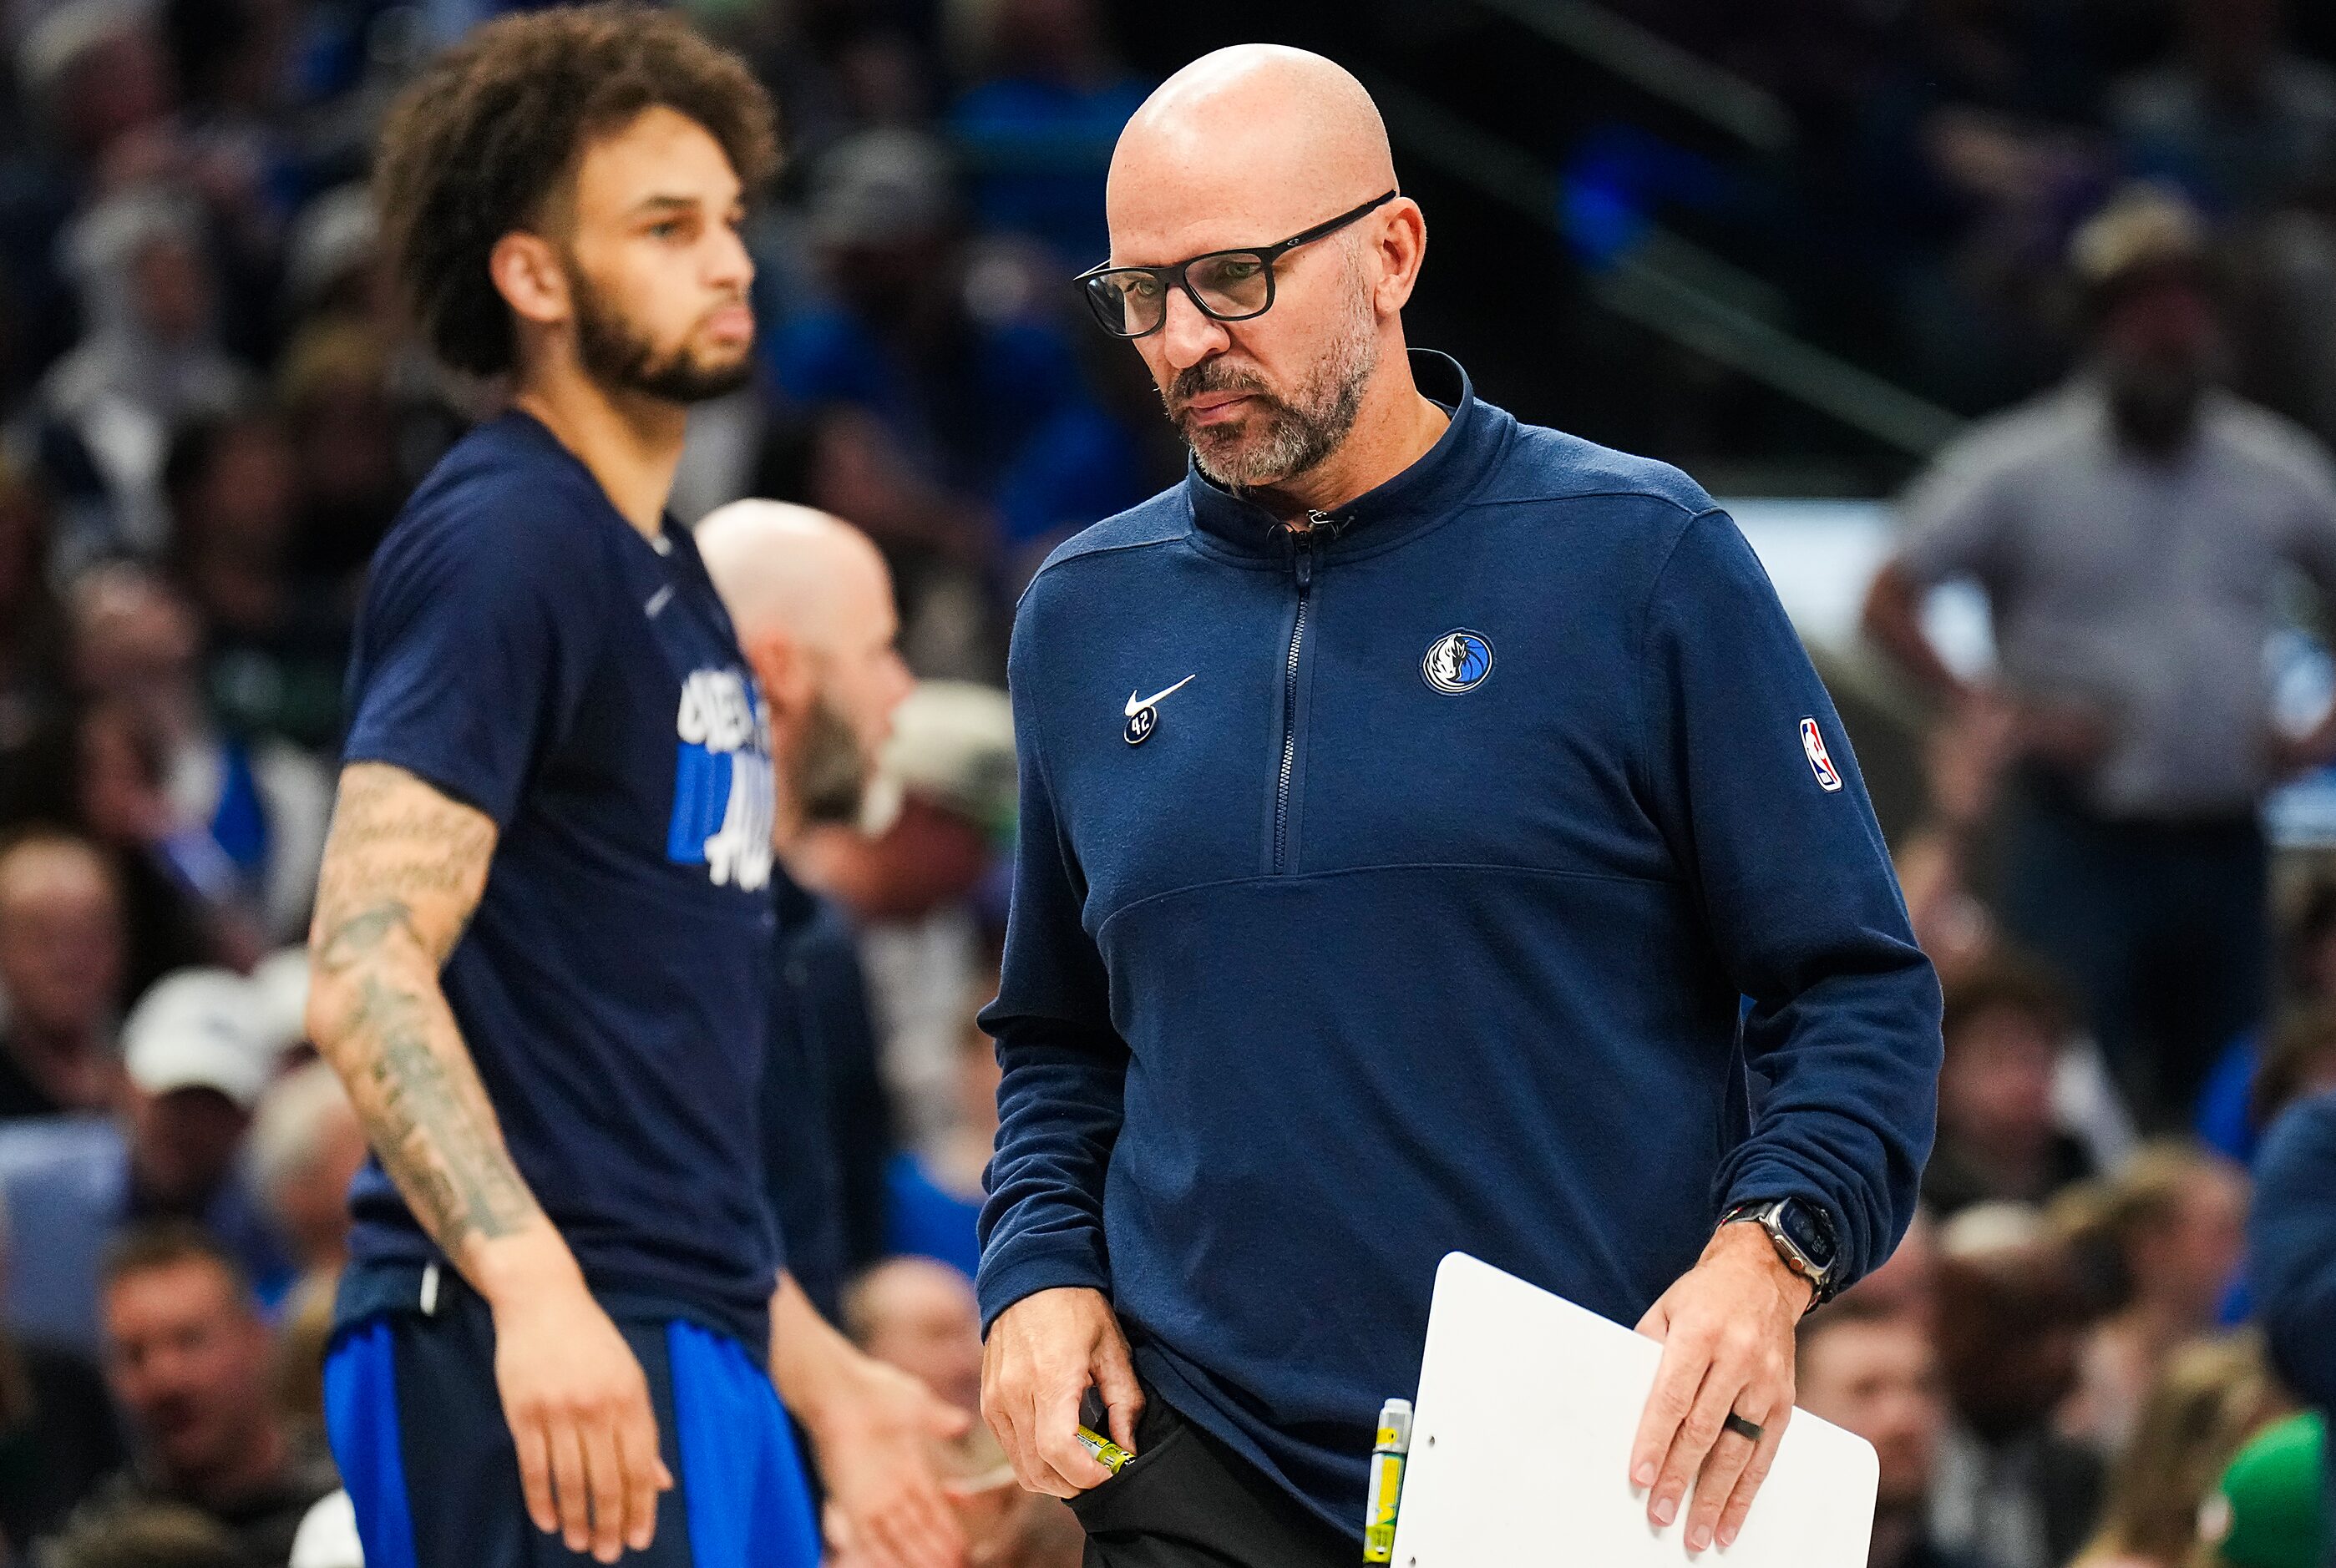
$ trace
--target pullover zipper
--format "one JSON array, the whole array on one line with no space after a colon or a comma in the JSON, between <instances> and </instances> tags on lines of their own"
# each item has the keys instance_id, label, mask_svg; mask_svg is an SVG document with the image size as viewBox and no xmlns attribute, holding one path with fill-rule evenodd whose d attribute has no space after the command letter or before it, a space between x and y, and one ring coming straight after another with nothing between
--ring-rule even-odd
<instances>
[{"instance_id":1,"label":"pullover zipper","mask_svg":"<svg viewBox=\"0 0 2336 1568\"><path fill-rule=\"evenodd\" d=\"M1287 527L1292 544L1292 563L1298 602L1285 663L1284 728L1279 769L1274 825L1273 871L1277 876L1287 871L1290 804L1294 774L1299 682L1318 538L1336 538L1340 525L1319 511L1309 511L1306 527Z\"/></svg>"}]
</instances>

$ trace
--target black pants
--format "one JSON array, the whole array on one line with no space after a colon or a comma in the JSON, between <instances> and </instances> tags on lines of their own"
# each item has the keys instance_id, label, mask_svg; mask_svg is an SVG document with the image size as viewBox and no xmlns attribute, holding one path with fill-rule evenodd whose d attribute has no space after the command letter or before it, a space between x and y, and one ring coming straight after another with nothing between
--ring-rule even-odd
<instances>
[{"instance_id":1,"label":"black pants","mask_svg":"<svg viewBox=\"0 0 2336 1568\"><path fill-rule=\"evenodd\" d=\"M2267 847L2252 818L2188 823L2132 822L2102 818L2073 799L2065 788L2032 775L2023 779L2007 828L2003 914L2011 934L2064 973L2077 988L2110 1069L2146 1129L2187 1128L2203 1079L2234 1035L2262 1021L2271 995L2271 944Z\"/></svg>"},{"instance_id":2,"label":"black pants","mask_svg":"<svg viewBox=\"0 0 2336 1568\"><path fill-rule=\"evenodd\" d=\"M1181 1417L1150 1389L1138 1427L1136 1456L1117 1476L1073 1500L1071 1505L1088 1535L1084 1568L1352 1568L1361 1561L1361 1542L1329 1526L1237 1455Z\"/></svg>"}]
</instances>

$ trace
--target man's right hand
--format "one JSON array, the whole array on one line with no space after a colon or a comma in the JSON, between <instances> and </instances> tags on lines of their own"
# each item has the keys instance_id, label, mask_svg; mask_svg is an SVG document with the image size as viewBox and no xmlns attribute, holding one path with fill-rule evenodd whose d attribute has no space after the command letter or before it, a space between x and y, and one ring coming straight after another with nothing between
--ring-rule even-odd
<instances>
[{"instance_id":1,"label":"man's right hand","mask_svg":"<svg viewBox=\"0 0 2336 1568\"><path fill-rule=\"evenodd\" d=\"M605 1311L595 1302L570 1263L569 1277L497 1292L493 1296L497 1386L518 1452L526 1505L533 1524L545 1534L560 1534L570 1552L589 1552L600 1563L614 1563L626 1549L645 1551L654 1540L659 1494L675 1485L659 1452L659 1437L647 1379L636 1356Z\"/></svg>"},{"instance_id":2,"label":"man's right hand","mask_svg":"<svg viewBox=\"0 0 2336 1568\"><path fill-rule=\"evenodd\" d=\"M1068 1499L1111 1478L1112 1473L1093 1457L1076 1437L1085 1393L1091 1385L1099 1391L1108 1413L1109 1436L1131 1455L1144 1399L1123 1332L1106 1298L1091 1288L1059 1288L1037 1292L1012 1305L993 1322L985 1346L982 1405L985 1417L1012 1464L1017 1478L1026 1489Z\"/></svg>"}]
</instances>

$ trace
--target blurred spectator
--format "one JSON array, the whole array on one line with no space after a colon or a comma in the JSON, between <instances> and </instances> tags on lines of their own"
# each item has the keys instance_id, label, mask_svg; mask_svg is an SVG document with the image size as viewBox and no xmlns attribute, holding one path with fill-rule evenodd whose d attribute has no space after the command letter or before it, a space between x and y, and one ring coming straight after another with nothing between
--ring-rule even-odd
<instances>
[{"instance_id":1,"label":"blurred spectator","mask_svg":"<svg viewBox=\"0 0 2336 1568\"><path fill-rule=\"evenodd\" d=\"M168 977L142 998L123 1028L124 1052L131 1088L122 1117L19 1122L0 1128L0 1192L5 1192L16 1264L7 1277L7 1320L21 1333L84 1348L93 1341L102 1256L122 1226L155 1217L199 1219L272 1301L290 1284L291 1265L239 1170L240 1143L253 1108L276 1063L248 982L224 971L191 971Z\"/></svg>"},{"instance_id":2,"label":"blurred spectator","mask_svg":"<svg viewBox=\"0 0 2336 1568\"><path fill-rule=\"evenodd\" d=\"M994 954L974 897L998 866L1017 805L1011 710L1003 692L969 683L928 681L900 704L860 832L830 828L805 836L795 862L807 881L835 897L859 919L885 1076L906 1147L938 1147L959 1118L967 997L981 977L994 973Z\"/></svg>"},{"instance_id":3,"label":"blurred spectator","mask_svg":"<svg viewBox=\"0 0 2336 1568\"><path fill-rule=\"evenodd\" d=\"M2247 1105L2248 1125L2257 1134L2270 1126L2295 1100L2336 1089L2336 1006L2323 1004L2292 1013L2272 1035L2270 1045L2252 1082Z\"/></svg>"},{"instance_id":4,"label":"blurred spectator","mask_svg":"<svg viewBox=\"0 0 2336 1568\"><path fill-rule=\"evenodd\" d=\"M1936 1340L1954 1418L1942 1441L1930 1512L1932 1536L1941 1547L2004 1568L2054 1568L2067 1562L2092 1530L2101 1495L2101 1466L2090 1450L2058 1437L2050 1416L2074 1387L2088 1312L2073 1262L2033 1209L2013 1205L1987 1205L1967 1210L1942 1228Z\"/></svg>"},{"instance_id":5,"label":"blurred spectator","mask_svg":"<svg viewBox=\"0 0 2336 1568\"><path fill-rule=\"evenodd\" d=\"M1907 539L1876 580L1865 607L1868 632L1926 685L1956 704L2011 703L2022 757L2002 902L2007 928L2075 980L2110 1063L2145 1122L2159 1128L2181 1121L2223 1042L2263 1015L2269 980L2267 852L2255 811L2261 793L2287 770L2336 753L2336 728L2293 739L2273 730L2262 661L2282 570L2294 566L2336 603L2336 474L2319 448L2284 421L2213 389L2221 345L2198 219L2162 194L2125 196L2080 231L2071 249L2092 310L2091 362L2064 388L1957 444L1907 498ZM2000 690L1967 687L1942 663L1918 621L1922 592L1960 575L1987 589L2002 670Z\"/></svg>"},{"instance_id":6,"label":"blurred spectator","mask_svg":"<svg viewBox=\"0 0 2336 1568\"><path fill-rule=\"evenodd\" d=\"M2097 1255L2107 1276L2108 1315L2094 1327L2081 1359L2078 1390L2062 1414L2062 1429L2109 1456L2125 1449L2150 1391L2178 1346L2216 1329L2220 1303L2235 1281L2244 1254L2248 1192L2244 1175L2222 1158L2183 1142L2153 1143L2103 1181L2068 1194L2053 1215L2080 1252Z\"/></svg>"},{"instance_id":7,"label":"blurred spectator","mask_svg":"<svg viewBox=\"0 0 2336 1568\"><path fill-rule=\"evenodd\" d=\"M87 572L75 585L68 605L73 674L83 692L130 704L161 744L164 784L171 816L161 846L176 876L209 905L250 911L269 944L304 934L330 808L330 778L316 758L278 740L238 735L225 727L203 688L199 624L186 601L149 572L129 564L113 564Z\"/></svg>"},{"instance_id":8,"label":"blurred spectator","mask_svg":"<svg viewBox=\"0 0 2336 1568\"><path fill-rule=\"evenodd\" d=\"M2243 1445L2200 1512L2200 1535L2214 1549L2212 1561L2227 1568L2326 1568L2336 1550L2336 1499L2327 1495L2327 1422L2319 1412L2307 1410L2270 1425Z\"/></svg>"},{"instance_id":9,"label":"blurred spectator","mask_svg":"<svg viewBox=\"0 0 2336 1568\"><path fill-rule=\"evenodd\" d=\"M805 834L821 828L848 831L858 820L898 707L913 684L894 644L899 623L883 563L864 536L832 517L783 503L751 498L718 508L696 527L698 546L764 696L775 778L773 886L776 966L762 1092L765 1175L791 1273L822 1316L839 1321L844 1280L882 1255L884 1166L893 1137L866 985L849 919L839 905L796 881L793 861Z\"/></svg>"},{"instance_id":10,"label":"blurred spectator","mask_svg":"<svg viewBox=\"0 0 2336 1568\"><path fill-rule=\"evenodd\" d=\"M302 1518L339 1484L319 1436L287 1429L270 1396L268 1333L245 1278L231 1257L199 1228L163 1223L123 1236L105 1262L103 1311L107 1376L133 1433L137 1458L83 1506L91 1518L164 1503L190 1506L225 1528L253 1563L286 1563Z\"/></svg>"},{"instance_id":11,"label":"blurred spectator","mask_svg":"<svg viewBox=\"0 0 2336 1568\"><path fill-rule=\"evenodd\" d=\"M2251 1273L2272 1361L2290 1388L2327 1417L2336 1414L2336 1093L2324 1093L2296 1102L2273 1125L2256 1167L2256 1194L2249 1231ZM2336 1520L2336 1445L2326 1456L2331 1518Z\"/></svg>"},{"instance_id":12,"label":"blurred spectator","mask_svg":"<svg viewBox=\"0 0 2336 1568\"><path fill-rule=\"evenodd\" d=\"M86 327L83 342L52 368L38 392L39 448L46 479L63 504L59 545L68 569L113 553L158 556L169 543L169 519L161 487L163 460L174 436L192 420L226 414L251 395L254 379L217 344L215 295L200 207L176 190L145 186L106 198L75 220L64 241Z\"/></svg>"},{"instance_id":13,"label":"blurred spectator","mask_svg":"<svg viewBox=\"0 0 2336 1568\"><path fill-rule=\"evenodd\" d=\"M995 1144L998 1120L997 1096L1000 1075L994 1045L975 1019L998 989L994 975L967 994L957 1060L957 1094L954 1122L922 1149L896 1153L888 1170L887 1251L943 1261L969 1278L978 1271L980 1250L977 1227L985 1193L985 1172Z\"/></svg>"},{"instance_id":14,"label":"blurred spectator","mask_svg":"<svg viewBox=\"0 0 2336 1568\"><path fill-rule=\"evenodd\" d=\"M1799 1407L1873 1443L1880 1465L1869 1568L1981 1568L1976 1560L1942 1549L1931 1538L1928 1511L1938 1452L1947 1421L1946 1399L1937 1355L1924 1317L1885 1308L1877 1297L1850 1297L1805 1319L1799 1333L1796 1375Z\"/></svg>"},{"instance_id":15,"label":"blurred spectator","mask_svg":"<svg viewBox=\"0 0 2336 1568\"><path fill-rule=\"evenodd\" d=\"M145 7L112 0L63 0L56 5L12 6L7 35L16 41L15 63L30 123L30 143L0 165L0 261L10 312L11 361L0 383L13 395L70 344L76 319L58 244L61 233L89 189L112 189L149 161L170 102L167 71Z\"/></svg>"},{"instance_id":16,"label":"blurred spectator","mask_svg":"<svg viewBox=\"0 0 2336 1568\"><path fill-rule=\"evenodd\" d=\"M209 905L181 869L186 861L165 788L163 747L146 719L125 700L101 700L66 707L0 762L0 822L64 828L87 837L107 857L121 891L128 934L127 963L119 1003L125 1006L153 982L179 968L216 962L248 963L260 951L257 924L239 910Z\"/></svg>"},{"instance_id":17,"label":"blurred spectator","mask_svg":"<svg viewBox=\"0 0 2336 1568\"><path fill-rule=\"evenodd\" d=\"M1870 1315L1904 1315L1919 1322L1928 1336L1935 1315L1938 1258L1937 1224L1928 1205L1918 1205L1907 1230L1889 1259L1847 1291L1841 1300L1854 1299L1854 1311Z\"/></svg>"},{"instance_id":18,"label":"blurred spectator","mask_svg":"<svg viewBox=\"0 0 2336 1568\"><path fill-rule=\"evenodd\" d=\"M122 1508L77 1519L72 1528L49 1544L38 1561L39 1568L259 1568L234 1534L201 1511L176 1505L156 1504Z\"/></svg>"},{"instance_id":19,"label":"blurred spectator","mask_svg":"<svg viewBox=\"0 0 2336 1568\"><path fill-rule=\"evenodd\" d=\"M768 338L778 386L809 422L765 464L765 492L827 508L867 529L894 562L911 662L928 673L987 674L1002 662L994 639L949 646L929 622L928 594L976 591L1005 555L1093 522L1141 498L1147 489L1133 437L1097 408L1063 332L1028 308L1034 286L1022 269L968 247L943 150L923 135L899 130L863 132L832 148L813 171L809 217L834 303L784 320Z\"/></svg>"},{"instance_id":20,"label":"blurred spectator","mask_svg":"<svg viewBox=\"0 0 2336 1568\"><path fill-rule=\"evenodd\" d=\"M2285 0L2184 0L2182 49L2176 61L2123 83L2115 95L2112 116L2138 169L2148 175L2177 180L2200 200L2223 212L2261 213L2286 199L2336 156L2336 71L2299 55L2287 45Z\"/></svg>"},{"instance_id":21,"label":"blurred spectator","mask_svg":"<svg viewBox=\"0 0 2336 1568\"><path fill-rule=\"evenodd\" d=\"M972 83L949 111L948 126L971 169L975 209L987 227L1042 240L1067 272L1102 261L1109 247L1104 217L1105 179L1117 136L1149 89L1113 58L1100 6L1092 0L954 0L948 15L960 73Z\"/></svg>"},{"instance_id":22,"label":"blurred spectator","mask_svg":"<svg viewBox=\"0 0 2336 1568\"><path fill-rule=\"evenodd\" d=\"M115 1412L94 1364L82 1353L0 1331L0 1561L22 1557L36 1538L55 1529L98 1482L122 1464L125 1455Z\"/></svg>"},{"instance_id":23,"label":"blurred spectator","mask_svg":"<svg viewBox=\"0 0 2336 1568\"><path fill-rule=\"evenodd\" d=\"M117 1105L122 1089L121 1064L112 1035L125 954L120 888L100 851L78 837L37 829L0 844L0 994L6 1002L5 1020L0 1020L0 1121L78 1111L104 1113Z\"/></svg>"},{"instance_id":24,"label":"blurred spectator","mask_svg":"<svg viewBox=\"0 0 2336 1568\"><path fill-rule=\"evenodd\" d=\"M417 458L436 452L436 427L410 431L406 411L393 401L390 390L391 357L375 327L365 321L342 317L317 321L302 329L288 345L277 372L278 392L293 440L300 513L292 545L292 565L309 580L342 584L362 572L403 501L411 470L399 450L400 440L412 437L420 442ZM318 607L340 616L346 608L337 601Z\"/></svg>"},{"instance_id":25,"label":"blurred spectator","mask_svg":"<svg viewBox=\"0 0 2336 1568\"><path fill-rule=\"evenodd\" d=\"M15 465L0 454L0 754L21 746L28 738L58 685L57 668L62 643L58 612L48 577L49 508Z\"/></svg>"},{"instance_id":26,"label":"blurred spectator","mask_svg":"<svg viewBox=\"0 0 2336 1568\"><path fill-rule=\"evenodd\" d=\"M899 1258L879 1264L854 1282L846 1296L844 1324L851 1338L868 1354L918 1377L944 1399L971 1412L979 1408L982 1356L978 1310L969 1278L955 1269L926 1258ZM956 1500L970 1542L972 1568L1072 1568L1082 1561L1085 1535L1064 1503L1021 1490L988 1428L978 1422L959 1444L952 1467L959 1478ZM834 1559L836 1568L852 1568L855 1559L848 1551Z\"/></svg>"},{"instance_id":27,"label":"blurred spectator","mask_svg":"<svg viewBox=\"0 0 2336 1568\"><path fill-rule=\"evenodd\" d=\"M2058 1064L2074 1030L2067 995L2051 975L2020 959L2002 958L1969 967L1948 991L1942 1022L1944 1055L1941 1074L1938 1138L1923 1177L1924 1200L1942 1220L1974 1204L1991 1201L2041 1202L2061 1188L2093 1173L2088 1153L2056 1120L2052 1090Z\"/></svg>"},{"instance_id":28,"label":"blurred spectator","mask_svg":"<svg viewBox=\"0 0 2336 1568\"><path fill-rule=\"evenodd\" d=\"M2287 1401L2264 1364L2261 1342L2250 1335L2216 1341L2194 1341L2170 1355L2138 1413L2138 1421L2108 1477L2103 1522L2072 1568L2188 1568L2200 1544L2200 1512L2229 1462L2250 1436L2284 1411Z\"/></svg>"},{"instance_id":29,"label":"blurred spectator","mask_svg":"<svg viewBox=\"0 0 2336 1568\"><path fill-rule=\"evenodd\" d=\"M174 528L167 560L204 634L205 685L219 730L242 736L277 736L311 748L328 744L338 733L340 677L346 652L348 619L336 600L294 573L290 559L297 498L294 449L287 430L271 415L249 414L191 424L172 442L162 477Z\"/></svg>"},{"instance_id":30,"label":"blurred spectator","mask_svg":"<svg viewBox=\"0 0 2336 1568\"><path fill-rule=\"evenodd\" d=\"M925 1257L899 1257L881 1263L855 1280L846 1293L843 1324L853 1342L871 1356L917 1376L940 1398L968 1411L979 1409L982 1365L980 1323L969 1278L960 1271Z\"/></svg>"},{"instance_id":31,"label":"blurred spectator","mask_svg":"<svg viewBox=\"0 0 2336 1568\"><path fill-rule=\"evenodd\" d=\"M2283 1106L2326 1070L2336 1086L2336 881L2321 877L2307 886L2284 925L2279 963L2280 1016L2270 1029L2244 1031L2225 1046L2202 1092L2196 1120L2199 1137L2235 1159L2250 1162L2262 1131ZM2275 1075L2270 1064L2275 1057L2281 1063Z\"/></svg>"},{"instance_id":32,"label":"blurred spectator","mask_svg":"<svg viewBox=\"0 0 2336 1568\"><path fill-rule=\"evenodd\" d=\"M271 1215L299 1274L330 1280L346 1261L349 1186L368 1153L364 1132L337 1074L321 1060L310 1060L268 1084L251 1123L247 1157L255 1194Z\"/></svg>"}]
</instances>

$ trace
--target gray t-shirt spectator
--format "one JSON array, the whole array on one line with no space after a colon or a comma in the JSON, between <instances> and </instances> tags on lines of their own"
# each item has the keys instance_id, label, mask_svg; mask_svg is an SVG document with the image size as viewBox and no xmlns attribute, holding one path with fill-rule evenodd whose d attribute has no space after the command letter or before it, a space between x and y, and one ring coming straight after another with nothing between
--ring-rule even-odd
<instances>
[{"instance_id":1,"label":"gray t-shirt spectator","mask_svg":"<svg viewBox=\"0 0 2336 1568\"><path fill-rule=\"evenodd\" d=\"M2189 818L2250 811L2272 779L2267 642L2279 619L2282 577L2297 571L2330 603L2336 603L2336 466L2307 434L2273 414L2224 393L2210 394L2193 442L2174 460L2153 460L2118 439L2100 388L2084 379L1989 421L1949 449L1904 499L1901 566L1920 586L1967 576L1988 593L2003 679L2029 699L2090 707L2109 724L2110 750L2088 782L2093 808L2120 818Z\"/></svg>"}]
</instances>

